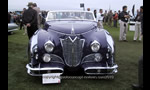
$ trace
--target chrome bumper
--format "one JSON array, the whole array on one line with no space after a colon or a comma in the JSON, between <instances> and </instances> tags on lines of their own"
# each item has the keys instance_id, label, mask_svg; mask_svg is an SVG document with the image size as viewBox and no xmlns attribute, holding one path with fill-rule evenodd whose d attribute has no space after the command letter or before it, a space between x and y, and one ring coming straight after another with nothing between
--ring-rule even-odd
<instances>
[{"instance_id":1,"label":"chrome bumper","mask_svg":"<svg viewBox=\"0 0 150 90\"><path fill-rule=\"evenodd\" d=\"M90 67L84 68L84 72L89 75L97 75L110 74L114 74L118 72L117 67L118 69L118 65L115 65L111 67ZM104 73L100 71L103 70L111 70L111 72L107 73L108 72ZM97 72L91 72L93 73L87 71L90 70L95 70Z\"/></svg>"},{"instance_id":2,"label":"chrome bumper","mask_svg":"<svg viewBox=\"0 0 150 90\"><path fill-rule=\"evenodd\" d=\"M18 30L19 29L12 29L10 30L7 31L10 32Z\"/></svg>"},{"instance_id":3,"label":"chrome bumper","mask_svg":"<svg viewBox=\"0 0 150 90\"><path fill-rule=\"evenodd\" d=\"M38 72L43 71L47 71L47 73L52 73L50 72L56 70L60 71L60 75L63 74L64 70L63 68L57 67L51 67L39 68L41 67L37 68L33 68L28 64L26 65L27 71L27 73L32 76L42 76L42 74L38 73L40 74L35 74L34 71L38 71L36 72L40 71Z\"/></svg>"}]
</instances>

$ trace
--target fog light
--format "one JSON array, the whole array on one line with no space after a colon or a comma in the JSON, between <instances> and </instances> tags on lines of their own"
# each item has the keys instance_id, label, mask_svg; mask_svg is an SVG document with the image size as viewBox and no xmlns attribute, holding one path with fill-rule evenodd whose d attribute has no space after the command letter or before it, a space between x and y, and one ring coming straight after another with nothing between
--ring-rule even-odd
<instances>
[{"instance_id":1,"label":"fog light","mask_svg":"<svg viewBox=\"0 0 150 90\"><path fill-rule=\"evenodd\" d=\"M43 59L44 62L49 62L51 59L50 55L48 54L44 54Z\"/></svg>"},{"instance_id":2,"label":"fog light","mask_svg":"<svg viewBox=\"0 0 150 90\"><path fill-rule=\"evenodd\" d=\"M102 60L102 56L99 54L95 54L95 59L94 59L96 62L100 62Z\"/></svg>"}]
</instances>

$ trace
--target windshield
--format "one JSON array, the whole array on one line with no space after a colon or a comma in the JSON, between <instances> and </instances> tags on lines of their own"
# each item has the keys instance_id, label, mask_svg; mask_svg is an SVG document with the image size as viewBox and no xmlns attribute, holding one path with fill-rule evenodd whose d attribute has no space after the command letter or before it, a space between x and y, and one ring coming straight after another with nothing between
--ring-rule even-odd
<instances>
[{"instance_id":1,"label":"windshield","mask_svg":"<svg viewBox=\"0 0 150 90\"><path fill-rule=\"evenodd\" d=\"M72 11L74 12L70 11L72 12L62 11L58 11L60 12L49 12L47 17L47 21L54 20L94 20L94 17L92 12L84 12Z\"/></svg>"}]
</instances>

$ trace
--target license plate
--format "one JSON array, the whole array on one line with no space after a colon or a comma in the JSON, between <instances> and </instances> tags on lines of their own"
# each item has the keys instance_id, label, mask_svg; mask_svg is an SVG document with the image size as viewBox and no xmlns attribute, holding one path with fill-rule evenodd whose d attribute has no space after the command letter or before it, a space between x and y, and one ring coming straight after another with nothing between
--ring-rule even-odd
<instances>
[{"instance_id":1,"label":"license plate","mask_svg":"<svg viewBox=\"0 0 150 90\"><path fill-rule=\"evenodd\" d=\"M46 74L43 74L42 77L42 82L43 84L47 84L60 83L61 81L60 77L60 73L50 73Z\"/></svg>"}]
</instances>

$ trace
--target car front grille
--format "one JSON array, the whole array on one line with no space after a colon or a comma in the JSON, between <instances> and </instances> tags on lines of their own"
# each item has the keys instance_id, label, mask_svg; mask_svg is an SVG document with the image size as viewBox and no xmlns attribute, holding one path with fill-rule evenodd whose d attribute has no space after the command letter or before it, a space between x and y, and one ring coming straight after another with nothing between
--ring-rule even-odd
<instances>
[{"instance_id":1,"label":"car front grille","mask_svg":"<svg viewBox=\"0 0 150 90\"><path fill-rule=\"evenodd\" d=\"M77 37L75 37L72 41L71 37L68 37L64 39L61 39L62 49L63 47L63 54L65 62L69 67L75 67L79 65L81 61L82 55L82 50L84 42L84 39L80 39Z\"/></svg>"}]
</instances>

